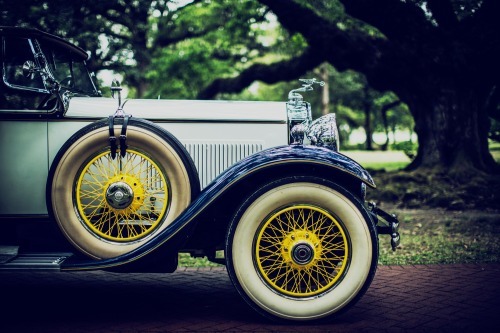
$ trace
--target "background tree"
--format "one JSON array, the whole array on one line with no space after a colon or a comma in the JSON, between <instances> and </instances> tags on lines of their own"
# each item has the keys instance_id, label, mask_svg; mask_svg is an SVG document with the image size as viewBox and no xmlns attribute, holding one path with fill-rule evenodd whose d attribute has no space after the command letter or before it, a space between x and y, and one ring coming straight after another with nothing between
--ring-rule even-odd
<instances>
[{"instance_id":1,"label":"background tree","mask_svg":"<svg viewBox=\"0 0 500 333\"><path fill-rule=\"evenodd\" d=\"M415 130L419 141L418 154L409 168L435 168L459 175L484 171L498 171L498 167L488 150L489 116L499 118L498 108L490 105L492 101L498 100L500 38L498 32L500 28L500 2L495 0L377 0L340 0L336 1L316 0L312 1L292 0L258 0L270 8L278 18L280 23L291 33L299 33L307 42L307 47L298 56L268 65L254 64L236 77L216 80L200 93L200 97L212 97L220 91L239 91L255 80L262 80L270 83L299 76L326 61L339 70L353 69L364 74L371 86L380 91L394 91L409 107L415 121Z\"/></svg>"},{"instance_id":2,"label":"background tree","mask_svg":"<svg viewBox=\"0 0 500 333\"><path fill-rule=\"evenodd\" d=\"M188 28L192 22L206 27L207 21L212 20L217 28L208 30L198 36L194 35L164 46L156 50L154 59L147 74L147 79L151 86L147 97L166 96L178 98L195 98L199 90L210 83L215 77L226 75L235 75L248 63L263 56L269 48L261 41L264 31L260 24L266 21L267 9L255 1L228 1L206 1L191 7L183 11L181 20ZM182 31L187 29L172 22L178 30ZM224 22L220 22L221 12L227 17Z\"/></svg>"},{"instance_id":3,"label":"background tree","mask_svg":"<svg viewBox=\"0 0 500 333\"><path fill-rule=\"evenodd\" d=\"M193 0L189 2L181 2L174 0L136 0L132 1L118 0L75 0L71 1L55 0L38 1L34 0L0 0L2 25L29 26L66 38L85 49L91 51L90 67L97 71L111 70L115 73L122 74L126 83L135 93L135 97L150 97L156 93L169 91L174 80L174 88L178 73L160 71L165 68L164 64L170 62L170 69L180 65L185 71L182 75L202 86L209 82L207 78L200 78L207 73L214 75L221 73L215 68L225 66L226 72L235 73L229 69L260 55L264 46L258 42L259 34L254 25L265 19L267 9L256 1L204 0ZM206 69L202 72L193 69L197 66ZM155 87L149 89L151 82Z\"/></svg>"},{"instance_id":4,"label":"background tree","mask_svg":"<svg viewBox=\"0 0 500 333\"><path fill-rule=\"evenodd\" d=\"M413 123L406 121L407 117L411 117L405 107L397 107L402 103L394 93L390 92L380 92L373 89L368 83L364 75L350 70L340 72L330 65L323 64L318 68L317 73L307 74L313 76L321 76L323 80L328 81L329 90L328 93L331 105L330 109L337 114L338 122L342 127L341 132L344 132L343 139L347 140L352 129L362 128L366 133L365 150L373 150L379 148L387 150L389 146L389 132L395 138L396 130L408 129L413 127ZM376 131L386 133L386 141L378 147L374 142L373 135ZM320 104L315 96L308 96L314 104ZM322 76L325 70L329 76ZM326 94L323 89L322 95Z\"/></svg>"},{"instance_id":5,"label":"background tree","mask_svg":"<svg viewBox=\"0 0 500 333\"><path fill-rule=\"evenodd\" d=\"M488 150L489 117L500 119L499 61L500 41L499 1L491 0L198 0L183 3L172 0L116 0L70 1L0 0L0 16L4 25L29 25L65 37L93 52L90 61L95 70L110 69L125 76L124 81L135 90L135 97L210 98L240 91L258 80L270 83L294 80L327 62L343 73L350 69L363 74L364 90L351 92L343 105L337 104L343 88L333 82L329 91L332 108L353 127L360 120L355 110L364 110L367 133L379 127L379 118L385 130L389 121L384 122L384 115L396 114L393 109L383 113L382 96L391 90L397 97L387 103L400 100L408 106L414 119L419 142L418 153L410 168L437 168L459 174L480 171L492 171L498 168ZM275 14L281 24L276 26L269 11ZM265 31L265 24L273 28ZM277 96L281 100L286 93Z\"/></svg>"}]
</instances>

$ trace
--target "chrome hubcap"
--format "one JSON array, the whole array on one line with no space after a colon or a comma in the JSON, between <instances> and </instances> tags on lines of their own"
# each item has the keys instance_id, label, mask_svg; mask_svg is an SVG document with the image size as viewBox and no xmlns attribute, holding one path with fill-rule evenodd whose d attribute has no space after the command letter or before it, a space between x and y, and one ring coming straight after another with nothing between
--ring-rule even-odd
<instances>
[{"instance_id":1,"label":"chrome hubcap","mask_svg":"<svg viewBox=\"0 0 500 333\"><path fill-rule=\"evenodd\" d=\"M299 265L306 265L310 263L314 258L314 250L310 244L306 243L300 243L296 245L295 245L292 250L292 258L295 263Z\"/></svg>"},{"instance_id":2,"label":"chrome hubcap","mask_svg":"<svg viewBox=\"0 0 500 333\"><path fill-rule=\"evenodd\" d=\"M106 201L112 208L117 209L124 209L128 207L132 203L134 198L134 194L132 189L127 183L123 182L115 182L110 185L106 191Z\"/></svg>"}]
</instances>

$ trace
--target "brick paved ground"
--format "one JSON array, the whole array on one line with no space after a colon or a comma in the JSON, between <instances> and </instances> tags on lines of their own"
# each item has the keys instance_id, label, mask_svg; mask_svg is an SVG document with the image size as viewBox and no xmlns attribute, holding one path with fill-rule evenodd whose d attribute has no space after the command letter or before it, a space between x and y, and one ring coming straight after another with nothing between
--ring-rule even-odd
<instances>
[{"instance_id":1,"label":"brick paved ground","mask_svg":"<svg viewBox=\"0 0 500 333\"><path fill-rule=\"evenodd\" d=\"M483 265L381 266L368 292L354 307L331 323L323 325L278 325L262 319L244 304L233 288L224 269L201 270L181 269L173 274L122 274L103 272L57 273L12 273L0 272L0 297L3 308L0 312L0 332L27 332L36 333L51 332L190 332L194 331L211 332L223 331L238 332L403 332L500 332L500 264Z\"/></svg>"}]
</instances>

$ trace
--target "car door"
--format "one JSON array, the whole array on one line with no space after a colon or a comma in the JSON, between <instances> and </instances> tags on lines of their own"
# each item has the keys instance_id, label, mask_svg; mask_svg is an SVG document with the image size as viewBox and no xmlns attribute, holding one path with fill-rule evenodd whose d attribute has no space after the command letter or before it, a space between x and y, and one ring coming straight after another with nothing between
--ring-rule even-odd
<instances>
[{"instance_id":1,"label":"car door","mask_svg":"<svg viewBox=\"0 0 500 333\"><path fill-rule=\"evenodd\" d=\"M45 200L45 188L48 171L47 130L47 114L49 110L40 109L39 105L50 95L39 72L30 70L40 60L35 57L36 40L15 35L2 37L2 76L0 84L0 186L2 190L0 197L0 216L25 215L47 215Z\"/></svg>"}]
</instances>

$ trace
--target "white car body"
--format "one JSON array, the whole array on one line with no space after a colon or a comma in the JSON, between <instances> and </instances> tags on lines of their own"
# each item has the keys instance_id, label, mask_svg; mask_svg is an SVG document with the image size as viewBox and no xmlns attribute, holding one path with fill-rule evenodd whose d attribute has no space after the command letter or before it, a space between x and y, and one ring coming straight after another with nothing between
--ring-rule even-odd
<instances>
[{"instance_id":1,"label":"white car body","mask_svg":"<svg viewBox=\"0 0 500 333\"><path fill-rule=\"evenodd\" d=\"M286 103L280 102L248 102L177 100L142 100L138 99L125 102L124 111L134 117L151 120L171 133L182 143L193 159L203 188L224 170L245 157L267 148L288 144L288 133ZM10 163L0 163L0 184L10 189L10 195L0 197L0 215L47 215L45 188L49 168L62 145L77 131L95 120L105 118L114 113L117 108L117 101L111 98L77 97L71 99L68 110L64 113L64 120L8 121L0 121L0 156L11 156ZM34 160L37 165L33 167Z\"/></svg>"}]
</instances>

